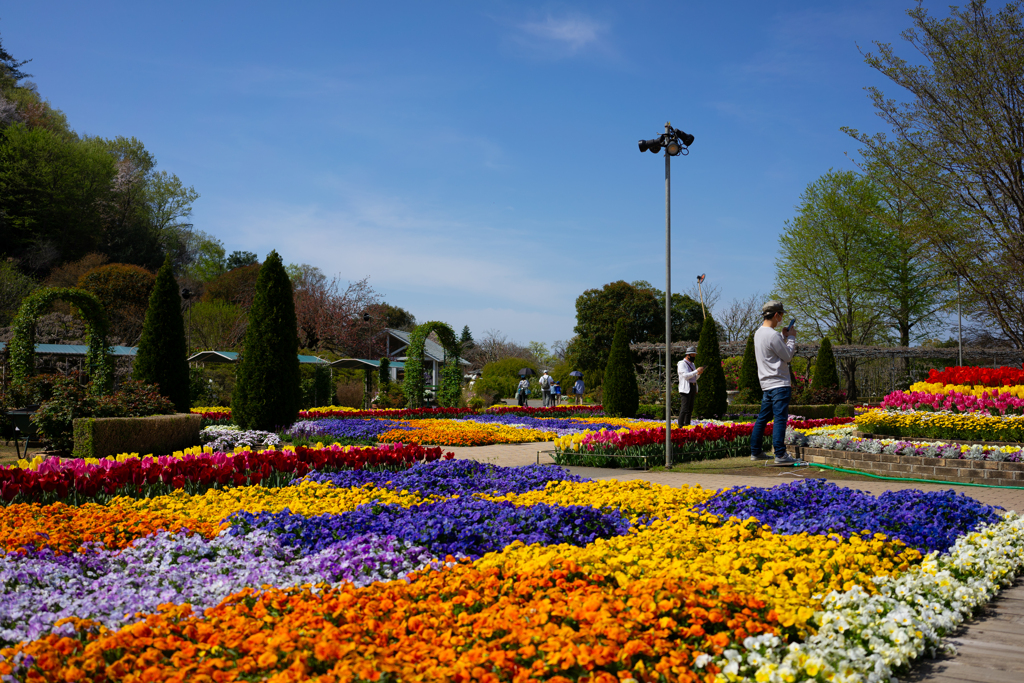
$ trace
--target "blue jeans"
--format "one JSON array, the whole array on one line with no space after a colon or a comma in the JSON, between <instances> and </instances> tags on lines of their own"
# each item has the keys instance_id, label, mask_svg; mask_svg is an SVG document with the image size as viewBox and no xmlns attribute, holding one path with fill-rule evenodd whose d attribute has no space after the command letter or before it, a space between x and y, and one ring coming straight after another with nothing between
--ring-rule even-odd
<instances>
[{"instance_id":1,"label":"blue jeans","mask_svg":"<svg viewBox=\"0 0 1024 683\"><path fill-rule=\"evenodd\" d=\"M791 396L791 387L785 386L764 391L759 414L754 424L751 436L751 455L760 455L762 451L762 441L766 426L770 416L774 415L773 433L772 438L775 457L786 457L785 437L788 418L788 408Z\"/></svg>"}]
</instances>

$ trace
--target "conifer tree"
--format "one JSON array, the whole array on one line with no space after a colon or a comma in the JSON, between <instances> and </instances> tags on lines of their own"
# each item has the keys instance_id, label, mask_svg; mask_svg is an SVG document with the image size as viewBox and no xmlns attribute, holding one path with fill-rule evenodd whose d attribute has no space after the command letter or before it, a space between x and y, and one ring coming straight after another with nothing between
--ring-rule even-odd
<instances>
[{"instance_id":1,"label":"conifer tree","mask_svg":"<svg viewBox=\"0 0 1024 683\"><path fill-rule=\"evenodd\" d=\"M297 416L301 401L300 376L298 358L299 347L292 284L276 251L272 251L260 269L256 282L255 295L248 317L248 325L243 343L243 348L236 372L236 384L233 396L232 415L235 422L244 429L273 430L291 425Z\"/></svg>"},{"instance_id":2,"label":"conifer tree","mask_svg":"<svg viewBox=\"0 0 1024 683\"><path fill-rule=\"evenodd\" d=\"M832 349L832 345L829 338L825 337L822 341L816 360L811 386L811 390L828 389L839 389L839 380L836 368L836 360Z\"/></svg>"},{"instance_id":3,"label":"conifer tree","mask_svg":"<svg viewBox=\"0 0 1024 683\"><path fill-rule=\"evenodd\" d=\"M727 412L727 387L718 340L717 325L709 314L703 323L697 349L696 366L706 368L698 383L698 392L694 402L693 416L699 418L719 418Z\"/></svg>"},{"instance_id":4,"label":"conifer tree","mask_svg":"<svg viewBox=\"0 0 1024 683\"><path fill-rule=\"evenodd\" d=\"M178 412L190 412L190 386L185 332L178 286L173 274L171 258L169 254L158 272L149 301L142 333L133 366L133 379L158 386L160 393L171 401Z\"/></svg>"},{"instance_id":5,"label":"conifer tree","mask_svg":"<svg viewBox=\"0 0 1024 683\"><path fill-rule=\"evenodd\" d=\"M616 324L613 341L604 376L603 391L603 405L606 415L620 417L635 417L639 404L639 392L632 355L629 348L628 320L622 317Z\"/></svg>"},{"instance_id":6,"label":"conifer tree","mask_svg":"<svg viewBox=\"0 0 1024 683\"><path fill-rule=\"evenodd\" d=\"M738 380L738 386L740 393L736 399L741 403L760 403L763 395L758 376L758 372L754 345L753 334L749 334L747 341Z\"/></svg>"}]
</instances>

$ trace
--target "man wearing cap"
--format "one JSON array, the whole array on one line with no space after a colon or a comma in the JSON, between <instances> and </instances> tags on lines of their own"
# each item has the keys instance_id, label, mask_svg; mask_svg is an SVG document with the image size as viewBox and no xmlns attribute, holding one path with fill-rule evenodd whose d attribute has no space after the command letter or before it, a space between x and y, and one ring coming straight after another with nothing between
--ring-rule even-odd
<instances>
[{"instance_id":1,"label":"man wearing cap","mask_svg":"<svg viewBox=\"0 0 1024 683\"><path fill-rule=\"evenodd\" d=\"M773 434L774 465L791 465L801 461L786 453L785 436L788 418L788 408L791 396L791 381L789 365L796 352L796 340L795 323L782 330L782 336L775 330L782 321L785 313L783 303L773 300L766 302L762 308L764 322L754 335L754 346L760 385L764 393L760 410L751 434L751 460L766 460L771 457L762 452L762 441L768 418L774 415Z\"/></svg>"},{"instance_id":2,"label":"man wearing cap","mask_svg":"<svg viewBox=\"0 0 1024 683\"><path fill-rule=\"evenodd\" d=\"M679 389L681 401L681 405L677 423L679 427L690 425L694 400L697 392L697 380L704 371L704 367L697 368L693 362L697 350L691 346L686 349L684 359L680 361L677 366L679 381Z\"/></svg>"}]
</instances>

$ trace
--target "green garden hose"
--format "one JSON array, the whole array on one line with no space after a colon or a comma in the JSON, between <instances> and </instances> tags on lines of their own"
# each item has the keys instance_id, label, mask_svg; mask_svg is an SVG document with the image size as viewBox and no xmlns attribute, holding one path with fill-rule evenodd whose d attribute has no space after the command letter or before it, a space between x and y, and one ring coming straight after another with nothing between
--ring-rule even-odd
<instances>
[{"instance_id":1,"label":"green garden hose","mask_svg":"<svg viewBox=\"0 0 1024 683\"><path fill-rule=\"evenodd\" d=\"M834 471L853 474L883 480L938 484L1003 489L1023 490L1024 486L989 485L963 482L956 482L935 480L919 479L896 477L889 477L871 474L866 472L841 468L815 463L807 463L807 466L816 467Z\"/></svg>"}]
</instances>

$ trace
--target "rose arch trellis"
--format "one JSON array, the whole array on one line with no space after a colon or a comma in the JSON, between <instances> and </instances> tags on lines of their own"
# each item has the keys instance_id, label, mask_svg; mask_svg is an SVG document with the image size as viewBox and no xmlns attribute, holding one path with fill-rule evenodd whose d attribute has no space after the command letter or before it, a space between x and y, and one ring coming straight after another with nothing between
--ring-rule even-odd
<instances>
[{"instance_id":1,"label":"rose arch trellis","mask_svg":"<svg viewBox=\"0 0 1024 683\"><path fill-rule=\"evenodd\" d=\"M45 313L56 300L63 300L77 310L85 321L87 347L85 366L95 389L102 394L109 390L113 380L113 367L107 355L107 343L108 321L104 307L96 296L90 292L76 288L46 288L32 293L24 300L12 325L14 335L8 346L13 383L17 384L24 381L34 373L35 363L35 329L38 318Z\"/></svg>"},{"instance_id":2,"label":"rose arch trellis","mask_svg":"<svg viewBox=\"0 0 1024 683\"><path fill-rule=\"evenodd\" d=\"M431 321L417 326L411 334L409 345L406 351L405 376L403 387L410 408L422 407L425 387L423 372L424 342L431 332L436 333L440 343L445 350L445 360L441 375L441 383L438 395L438 404L444 407L458 407L461 390L460 345L454 332L448 324L438 321Z\"/></svg>"}]
</instances>

